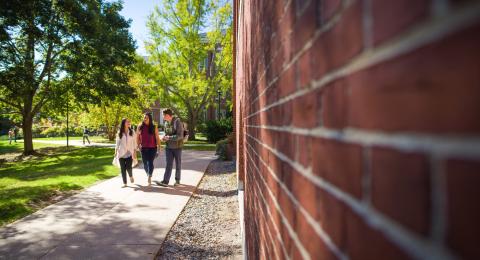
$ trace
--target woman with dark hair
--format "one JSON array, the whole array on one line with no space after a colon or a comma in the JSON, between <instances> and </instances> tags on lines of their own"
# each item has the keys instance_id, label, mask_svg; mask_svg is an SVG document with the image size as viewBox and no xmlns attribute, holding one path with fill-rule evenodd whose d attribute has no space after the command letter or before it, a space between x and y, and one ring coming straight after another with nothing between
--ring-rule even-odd
<instances>
[{"instance_id":1,"label":"woman with dark hair","mask_svg":"<svg viewBox=\"0 0 480 260\"><path fill-rule=\"evenodd\" d=\"M153 121L151 113L145 113L144 116L143 122L139 125L138 129L137 142L140 148L145 171L148 177L148 185L151 186L151 179L154 169L154 165L153 163L156 156L160 150L160 144L161 144L159 136L158 129L155 125Z\"/></svg>"},{"instance_id":2,"label":"woman with dark hair","mask_svg":"<svg viewBox=\"0 0 480 260\"><path fill-rule=\"evenodd\" d=\"M134 131L131 129L131 122L127 118L123 118L121 122L117 137L116 138L116 143L114 163L120 166L123 183L123 187L127 187L127 182L126 173L128 172L130 179L131 183L135 182L134 181L132 173L132 165L133 161L136 161L136 139L134 135Z\"/></svg>"}]
</instances>

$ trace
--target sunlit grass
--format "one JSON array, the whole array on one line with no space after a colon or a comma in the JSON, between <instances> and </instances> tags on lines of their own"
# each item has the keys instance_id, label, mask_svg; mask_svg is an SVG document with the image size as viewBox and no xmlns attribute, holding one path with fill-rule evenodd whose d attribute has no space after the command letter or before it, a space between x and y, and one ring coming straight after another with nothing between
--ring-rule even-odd
<instances>
[{"instance_id":1,"label":"sunlit grass","mask_svg":"<svg viewBox=\"0 0 480 260\"><path fill-rule=\"evenodd\" d=\"M6 224L29 214L37 210L36 204L48 202L51 197L63 192L82 189L89 186L98 181L116 176L119 172L111 163L113 154L111 148L92 148L74 148L67 152L64 148L56 148L58 151L53 150L53 154L46 155L23 161L3 163L0 168L0 225Z\"/></svg>"}]
</instances>

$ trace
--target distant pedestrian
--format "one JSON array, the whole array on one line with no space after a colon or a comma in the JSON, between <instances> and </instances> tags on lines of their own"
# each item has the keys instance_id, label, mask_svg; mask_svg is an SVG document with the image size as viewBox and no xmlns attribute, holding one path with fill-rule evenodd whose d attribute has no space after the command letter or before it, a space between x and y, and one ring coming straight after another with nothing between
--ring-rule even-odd
<instances>
[{"instance_id":1,"label":"distant pedestrian","mask_svg":"<svg viewBox=\"0 0 480 260\"><path fill-rule=\"evenodd\" d=\"M90 144L89 135L89 131L87 127L85 126L84 125L83 134L83 143L85 146L85 138L88 142L88 144Z\"/></svg>"},{"instance_id":2,"label":"distant pedestrian","mask_svg":"<svg viewBox=\"0 0 480 260\"><path fill-rule=\"evenodd\" d=\"M18 127L15 126L14 129L14 141L16 144L17 140L18 132L18 130L19 132Z\"/></svg>"},{"instance_id":3,"label":"distant pedestrian","mask_svg":"<svg viewBox=\"0 0 480 260\"><path fill-rule=\"evenodd\" d=\"M174 117L171 109L165 109L163 112L163 117L165 121L165 136L161 139L166 142L166 146L165 150L166 156L166 166L163 181L161 182L157 182L158 185L163 186L168 186L169 181L171 176L173 165L173 161L175 161L175 186L180 184L181 176L181 160L182 150L184 142L184 128L182 123L179 117Z\"/></svg>"},{"instance_id":4,"label":"distant pedestrian","mask_svg":"<svg viewBox=\"0 0 480 260\"><path fill-rule=\"evenodd\" d=\"M148 185L151 186L151 180L154 169L154 160L158 155L160 151L161 143L159 136L158 128L154 124L151 113L146 113L145 112L143 122L138 126L137 142L141 152L144 169L148 177Z\"/></svg>"},{"instance_id":5,"label":"distant pedestrian","mask_svg":"<svg viewBox=\"0 0 480 260\"><path fill-rule=\"evenodd\" d=\"M123 187L127 187L127 181L126 174L128 173L131 183L134 183L133 173L132 168L132 164L136 164L137 159L136 156L136 137L134 132L131 128L131 122L127 118L123 118L121 122L118 134L116 138L116 144L114 158L114 165L118 164L120 167L123 183Z\"/></svg>"},{"instance_id":6,"label":"distant pedestrian","mask_svg":"<svg viewBox=\"0 0 480 260\"><path fill-rule=\"evenodd\" d=\"M11 129L10 128L8 132L9 144L11 144L14 137L14 131Z\"/></svg>"}]
</instances>

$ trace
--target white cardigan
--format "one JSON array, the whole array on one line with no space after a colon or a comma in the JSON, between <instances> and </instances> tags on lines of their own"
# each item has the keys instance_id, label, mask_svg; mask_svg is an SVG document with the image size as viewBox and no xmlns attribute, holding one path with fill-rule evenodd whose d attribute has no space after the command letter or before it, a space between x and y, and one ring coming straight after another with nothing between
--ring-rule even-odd
<instances>
[{"instance_id":1,"label":"white cardigan","mask_svg":"<svg viewBox=\"0 0 480 260\"><path fill-rule=\"evenodd\" d=\"M136 135L135 131L131 137L127 132L127 134L123 134L121 139L120 139L117 134L116 141L116 152L117 158L121 158L129 151L132 156L134 156L137 145L136 142Z\"/></svg>"}]
</instances>

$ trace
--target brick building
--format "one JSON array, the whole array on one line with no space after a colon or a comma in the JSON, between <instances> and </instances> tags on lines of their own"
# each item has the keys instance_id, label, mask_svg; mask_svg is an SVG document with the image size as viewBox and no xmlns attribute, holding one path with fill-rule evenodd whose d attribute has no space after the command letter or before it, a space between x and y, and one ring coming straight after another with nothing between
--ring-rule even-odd
<instances>
[{"instance_id":1,"label":"brick building","mask_svg":"<svg viewBox=\"0 0 480 260\"><path fill-rule=\"evenodd\" d=\"M239 181L243 188L244 232L248 259L410 259L480 259L480 248L477 243L480 232L480 90L480 1L416 0L321 0L280 0L272 1L234 0L235 41L235 108Z\"/></svg>"}]
</instances>

